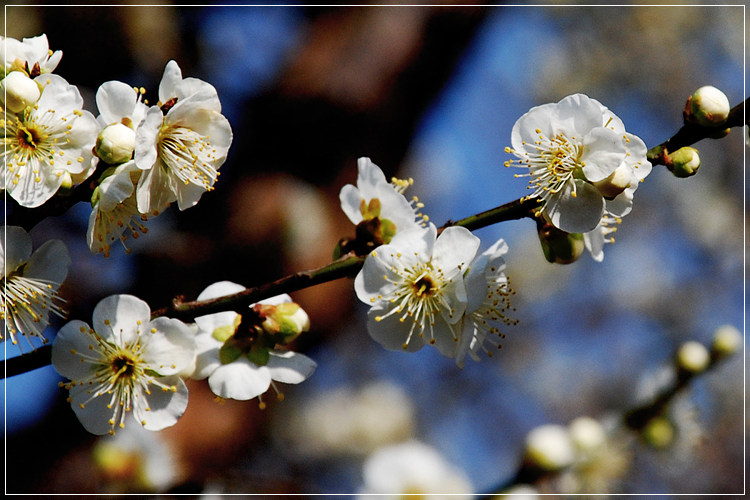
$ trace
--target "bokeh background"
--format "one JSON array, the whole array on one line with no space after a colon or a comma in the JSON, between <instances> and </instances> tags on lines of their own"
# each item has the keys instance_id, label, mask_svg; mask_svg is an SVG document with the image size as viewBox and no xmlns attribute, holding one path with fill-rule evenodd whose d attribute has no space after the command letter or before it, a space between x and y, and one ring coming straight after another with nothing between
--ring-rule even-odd
<instances>
[{"instance_id":1,"label":"bokeh background","mask_svg":"<svg viewBox=\"0 0 750 500\"><path fill-rule=\"evenodd\" d=\"M89 321L95 302L112 293L133 293L159 309L177 295L193 298L210 284L224 279L251 286L328 263L338 239L354 233L338 205L339 188L356 180L356 158L367 155L388 174L416 179L410 193L418 196L437 225L523 197L526 184L502 166L514 121L531 107L581 91L607 105L650 147L666 139L681 126L685 98L707 83L723 90L733 105L744 99L744 6L574 6L555 5L298 7L198 6L5 7L5 35L16 38L46 33L52 49L64 51L57 73L79 87L92 113L97 86L110 79L144 87L153 102L165 63L175 58L185 75L198 77L216 86L235 138L216 189L184 213L173 207L148 223L149 234L106 258L90 253L84 240L90 206L81 203L63 216L41 222L31 233L37 246L51 237L65 240L75 263L63 288L71 318ZM581 414L601 418L631 408L684 340L708 342L722 323L744 328L744 139L736 128L726 139L698 142L703 167L695 177L680 180L658 166L636 192L634 211L624 219L601 264L586 255L570 266L546 263L532 221L508 222L477 231L485 248L502 236L511 247L507 260L519 325L507 329L503 350L461 370L430 347L414 354L385 351L366 335L366 307L356 301L351 280L341 280L292 294L311 316L312 328L294 347L319 362L315 374L300 386L284 387L285 400L260 411L256 401L216 403L205 382L192 383L188 412L176 425L144 442L164 441L165 450L150 467L162 483L133 480L133 466L102 467L101 439L87 434L76 420L52 366L5 381L6 484L8 493L75 493L148 491L266 493L355 493L362 487L362 462L377 445L413 437L432 445L466 473L477 492L489 491L516 472L525 434L539 424L566 424ZM739 355L693 383L673 410L681 424L676 444L659 450L635 440L619 478L590 493L742 493L744 486L744 356ZM350 429L364 422L373 435ZM364 405L359 413L343 410Z\"/></svg>"}]
</instances>

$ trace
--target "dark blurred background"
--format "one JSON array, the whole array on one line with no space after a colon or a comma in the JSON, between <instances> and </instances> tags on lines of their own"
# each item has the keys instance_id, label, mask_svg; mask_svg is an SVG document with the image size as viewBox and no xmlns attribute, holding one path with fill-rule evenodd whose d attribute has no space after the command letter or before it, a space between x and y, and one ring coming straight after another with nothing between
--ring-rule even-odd
<instances>
[{"instance_id":1,"label":"dark blurred background","mask_svg":"<svg viewBox=\"0 0 750 500\"><path fill-rule=\"evenodd\" d=\"M64 239L75 261L64 290L70 317L89 321L94 305L107 294L133 293L158 309L180 294L191 300L214 281L230 280L248 287L328 263L339 238L353 235L353 227L339 209L338 190L356 179L356 158L368 155L388 176L415 177L414 194L437 225L523 197L525 184L502 166L514 121L531 107L581 91L605 104L651 147L668 138L681 124L685 98L707 83L723 90L733 105L744 99L744 9L740 6L547 6L464 5L323 7L35 6L6 6L7 37L22 38L47 33L51 49L64 51L57 73L79 87L89 110L96 114L94 96L100 83L114 79L145 88L154 103L163 68L170 59L178 61L184 76L200 77L216 87L235 136L215 190L204 195L198 205L181 213L174 207L147 223L150 233L105 257L90 254L84 239L90 206L81 203L63 216L41 222L31 233L37 246L50 237ZM565 424L583 413L598 418L628 408L680 343L692 339L708 343L719 324L743 327L744 139L737 128L725 139L698 142L703 167L695 178L677 179L659 166L636 191L634 212L626 218L600 264L586 255L568 267L545 262L531 221L517 221L479 230L484 249L501 236L511 245L507 263L520 325L508 328L503 351L461 370L429 348L414 354L384 351L369 338L364 327L366 308L355 300L351 280L341 280L292 294L311 316L312 328L294 347L320 363L312 378L299 386L283 388L287 398L260 412L255 401L216 403L204 382L192 383L189 410L176 426L158 434L170 449L171 479L159 488L179 492L352 493L361 486L361 462L374 445L354 451L336 447L334 437L321 444L309 404L325 402L334 390L354 392L377 380L392 384L412 402L399 438L383 435L382 443L411 436L432 444L466 472L477 491L485 490L514 474L525 433L546 422ZM606 489L616 493L735 493L743 490L744 406L742 355L697 381L684 396L680 445L658 450L637 443L621 476ZM57 386L58 377L50 366L6 381L6 481L8 493L78 493L150 491L148 486L107 471L94 452L101 441L83 431ZM374 407L389 408L387 394ZM404 407L389 412L403 419Z\"/></svg>"}]
</instances>

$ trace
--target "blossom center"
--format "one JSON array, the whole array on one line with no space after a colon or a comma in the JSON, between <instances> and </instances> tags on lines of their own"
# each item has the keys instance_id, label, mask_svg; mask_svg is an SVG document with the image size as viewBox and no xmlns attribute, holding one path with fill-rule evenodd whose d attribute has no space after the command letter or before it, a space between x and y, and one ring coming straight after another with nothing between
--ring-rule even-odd
<instances>
[{"instance_id":1,"label":"blossom center","mask_svg":"<svg viewBox=\"0 0 750 500\"><path fill-rule=\"evenodd\" d=\"M414 333L422 337L425 329L429 326L430 338L430 344L435 342L433 328L436 321L436 317L445 312L450 317L454 312L446 297L444 290L451 281L444 273L442 269L434 267L431 261L423 262L418 261L413 264L403 262L401 253L394 255L397 264L390 269L399 276L395 279L385 278L396 286L390 294L381 298L393 306L386 314L375 317L375 321L380 321L392 315L398 315L400 323L409 319L413 322L403 347L406 348Z\"/></svg>"},{"instance_id":2,"label":"blossom center","mask_svg":"<svg viewBox=\"0 0 750 500\"><path fill-rule=\"evenodd\" d=\"M137 373L137 360L132 356L122 352L121 354L112 359L110 363L111 368L114 373L114 377L119 381L123 381L127 382L128 379L134 379Z\"/></svg>"},{"instance_id":3,"label":"blossom center","mask_svg":"<svg viewBox=\"0 0 750 500\"><path fill-rule=\"evenodd\" d=\"M433 280L429 275L424 275L413 283L411 285L416 296L420 298L431 296L437 293L439 290L436 284Z\"/></svg>"},{"instance_id":4,"label":"blossom center","mask_svg":"<svg viewBox=\"0 0 750 500\"><path fill-rule=\"evenodd\" d=\"M514 166L529 169L528 173L515 175L515 177L529 177L529 184L526 188L534 191L523 199L538 197L545 201L562 190L564 186L575 178L582 175L582 168L586 165L581 159L584 145L577 143L575 136L569 138L563 133L559 133L552 137L545 136L540 129L535 129L538 139L532 144L523 141L524 150L520 151L507 147L505 151L516 155L520 160L510 160L505 162L505 167ZM571 194L576 197L575 187Z\"/></svg>"},{"instance_id":5,"label":"blossom center","mask_svg":"<svg viewBox=\"0 0 750 500\"><path fill-rule=\"evenodd\" d=\"M43 140L43 136L36 127L29 127L25 125L19 125L18 127L16 136L18 141L19 147L30 150L35 150Z\"/></svg>"}]
</instances>

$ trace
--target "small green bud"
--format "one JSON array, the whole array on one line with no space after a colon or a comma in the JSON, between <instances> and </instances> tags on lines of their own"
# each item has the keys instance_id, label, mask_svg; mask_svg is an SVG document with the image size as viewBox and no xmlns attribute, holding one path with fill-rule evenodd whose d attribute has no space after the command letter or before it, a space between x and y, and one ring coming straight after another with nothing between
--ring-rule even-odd
<instances>
[{"instance_id":1,"label":"small green bud","mask_svg":"<svg viewBox=\"0 0 750 500\"><path fill-rule=\"evenodd\" d=\"M678 369L693 374L699 373L703 371L708 367L710 360L709 352L701 343L694 341L688 341L681 345L676 354L676 361Z\"/></svg>"},{"instance_id":2,"label":"small green bud","mask_svg":"<svg viewBox=\"0 0 750 500\"><path fill-rule=\"evenodd\" d=\"M7 109L14 113L18 113L27 107L36 103L42 94L38 84L28 76L25 72L17 71L11 71L0 83L0 99L4 99L4 102Z\"/></svg>"},{"instance_id":3,"label":"small green bud","mask_svg":"<svg viewBox=\"0 0 750 500\"><path fill-rule=\"evenodd\" d=\"M303 332L309 330L310 322L307 313L296 303L289 302L276 305L270 305L262 304L255 307L259 309L261 316L265 318L261 326L265 332L272 336L277 343L282 344L288 344Z\"/></svg>"},{"instance_id":4,"label":"small green bud","mask_svg":"<svg viewBox=\"0 0 750 500\"><path fill-rule=\"evenodd\" d=\"M545 258L548 262L562 264L568 264L577 260L583 252L585 247L582 234L574 233L568 233L559 229L548 223L540 224L538 231L539 238Z\"/></svg>"},{"instance_id":5,"label":"small green bud","mask_svg":"<svg viewBox=\"0 0 750 500\"><path fill-rule=\"evenodd\" d=\"M742 347L742 334L738 329L731 325L721 325L715 332L713 342L711 348L711 355L713 359L720 359L735 353Z\"/></svg>"},{"instance_id":6,"label":"small green bud","mask_svg":"<svg viewBox=\"0 0 750 500\"><path fill-rule=\"evenodd\" d=\"M694 92L687 100L685 111L685 118L689 121L696 124L708 127L714 127L723 123L727 120L730 110L730 105L727 96L720 90L712 86L703 86Z\"/></svg>"},{"instance_id":7,"label":"small green bud","mask_svg":"<svg viewBox=\"0 0 750 500\"><path fill-rule=\"evenodd\" d=\"M700 166L700 159L697 149L690 147L683 147L675 152L667 156L667 167L677 178L685 178L696 174Z\"/></svg>"},{"instance_id":8,"label":"small green bud","mask_svg":"<svg viewBox=\"0 0 750 500\"><path fill-rule=\"evenodd\" d=\"M660 416L651 419L642 430L642 436L646 443L655 448L662 449L668 447L674 440L675 430L673 425L667 418Z\"/></svg>"},{"instance_id":9,"label":"small green bud","mask_svg":"<svg viewBox=\"0 0 750 500\"><path fill-rule=\"evenodd\" d=\"M95 148L96 155L104 162L113 165L123 163L131 159L135 146L135 131L131 128L121 123L114 123L104 128L98 135Z\"/></svg>"}]
</instances>

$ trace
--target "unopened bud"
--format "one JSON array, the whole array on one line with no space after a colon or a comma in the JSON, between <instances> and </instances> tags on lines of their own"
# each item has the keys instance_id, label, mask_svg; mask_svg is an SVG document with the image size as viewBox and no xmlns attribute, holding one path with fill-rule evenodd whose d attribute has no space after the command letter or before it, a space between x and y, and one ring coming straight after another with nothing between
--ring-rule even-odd
<instances>
[{"instance_id":1,"label":"unopened bud","mask_svg":"<svg viewBox=\"0 0 750 500\"><path fill-rule=\"evenodd\" d=\"M123 163L131 159L135 146L135 131L129 127L121 123L115 123L104 128L99 134L96 142L95 151L98 157L106 163L113 165Z\"/></svg>"},{"instance_id":2,"label":"unopened bud","mask_svg":"<svg viewBox=\"0 0 750 500\"><path fill-rule=\"evenodd\" d=\"M642 431L642 436L646 443L655 448L661 449L667 447L674 441L675 431L673 424L665 417L658 416L650 420L646 425Z\"/></svg>"},{"instance_id":3,"label":"unopened bud","mask_svg":"<svg viewBox=\"0 0 750 500\"><path fill-rule=\"evenodd\" d=\"M606 442L606 433L603 427L599 421L591 417L583 416L575 419L569 425L569 432L573 444L578 451L585 453L593 452L602 448Z\"/></svg>"},{"instance_id":4,"label":"unopened bud","mask_svg":"<svg viewBox=\"0 0 750 500\"><path fill-rule=\"evenodd\" d=\"M730 110L730 105L727 96L720 90L712 86L704 86L695 91L687 100L685 111L685 116L688 121L704 126L713 127L722 124L727 120Z\"/></svg>"},{"instance_id":5,"label":"unopened bud","mask_svg":"<svg viewBox=\"0 0 750 500\"><path fill-rule=\"evenodd\" d=\"M306 312L296 303L288 302L276 305L261 305L261 314L265 319L261 325L265 332L273 336L277 336L277 343L286 344L290 342L303 332L309 330L310 324L309 318Z\"/></svg>"},{"instance_id":6,"label":"unopened bud","mask_svg":"<svg viewBox=\"0 0 750 500\"><path fill-rule=\"evenodd\" d=\"M541 469L547 471L555 471L566 467L572 464L574 460L574 451L572 442L569 434L566 428L560 425L548 424L533 429L526 437L525 456L525 460L527 464Z\"/></svg>"},{"instance_id":7,"label":"unopened bud","mask_svg":"<svg viewBox=\"0 0 750 500\"><path fill-rule=\"evenodd\" d=\"M676 362L679 369L693 374L702 372L708 367L710 360L709 352L701 343L694 341L687 341L678 350L676 356Z\"/></svg>"},{"instance_id":8,"label":"unopened bud","mask_svg":"<svg viewBox=\"0 0 750 500\"><path fill-rule=\"evenodd\" d=\"M735 353L742 347L742 334L738 329L731 325L722 325L715 331L711 351L712 358L719 359Z\"/></svg>"},{"instance_id":9,"label":"unopened bud","mask_svg":"<svg viewBox=\"0 0 750 500\"><path fill-rule=\"evenodd\" d=\"M559 229L548 223L544 223L539 226L538 231L539 238L545 258L548 262L562 264L568 264L577 260L583 252L585 247L582 234L574 233L568 233Z\"/></svg>"},{"instance_id":10,"label":"unopened bud","mask_svg":"<svg viewBox=\"0 0 750 500\"><path fill-rule=\"evenodd\" d=\"M37 102L42 94L38 84L23 72L17 71L11 71L0 83L0 96L3 100L7 109L14 113L18 113L27 107Z\"/></svg>"},{"instance_id":11,"label":"unopened bud","mask_svg":"<svg viewBox=\"0 0 750 500\"><path fill-rule=\"evenodd\" d=\"M700 159L697 149L690 147L683 147L668 156L666 164L668 168L676 177L683 178L689 177L696 174L700 166Z\"/></svg>"},{"instance_id":12,"label":"unopened bud","mask_svg":"<svg viewBox=\"0 0 750 500\"><path fill-rule=\"evenodd\" d=\"M621 193L631 185L631 177L629 168L624 165L617 168L606 178L600 181L593 182L593 184L602 194L606 198L611 200Z\"/></svg>"}]
</instances>

